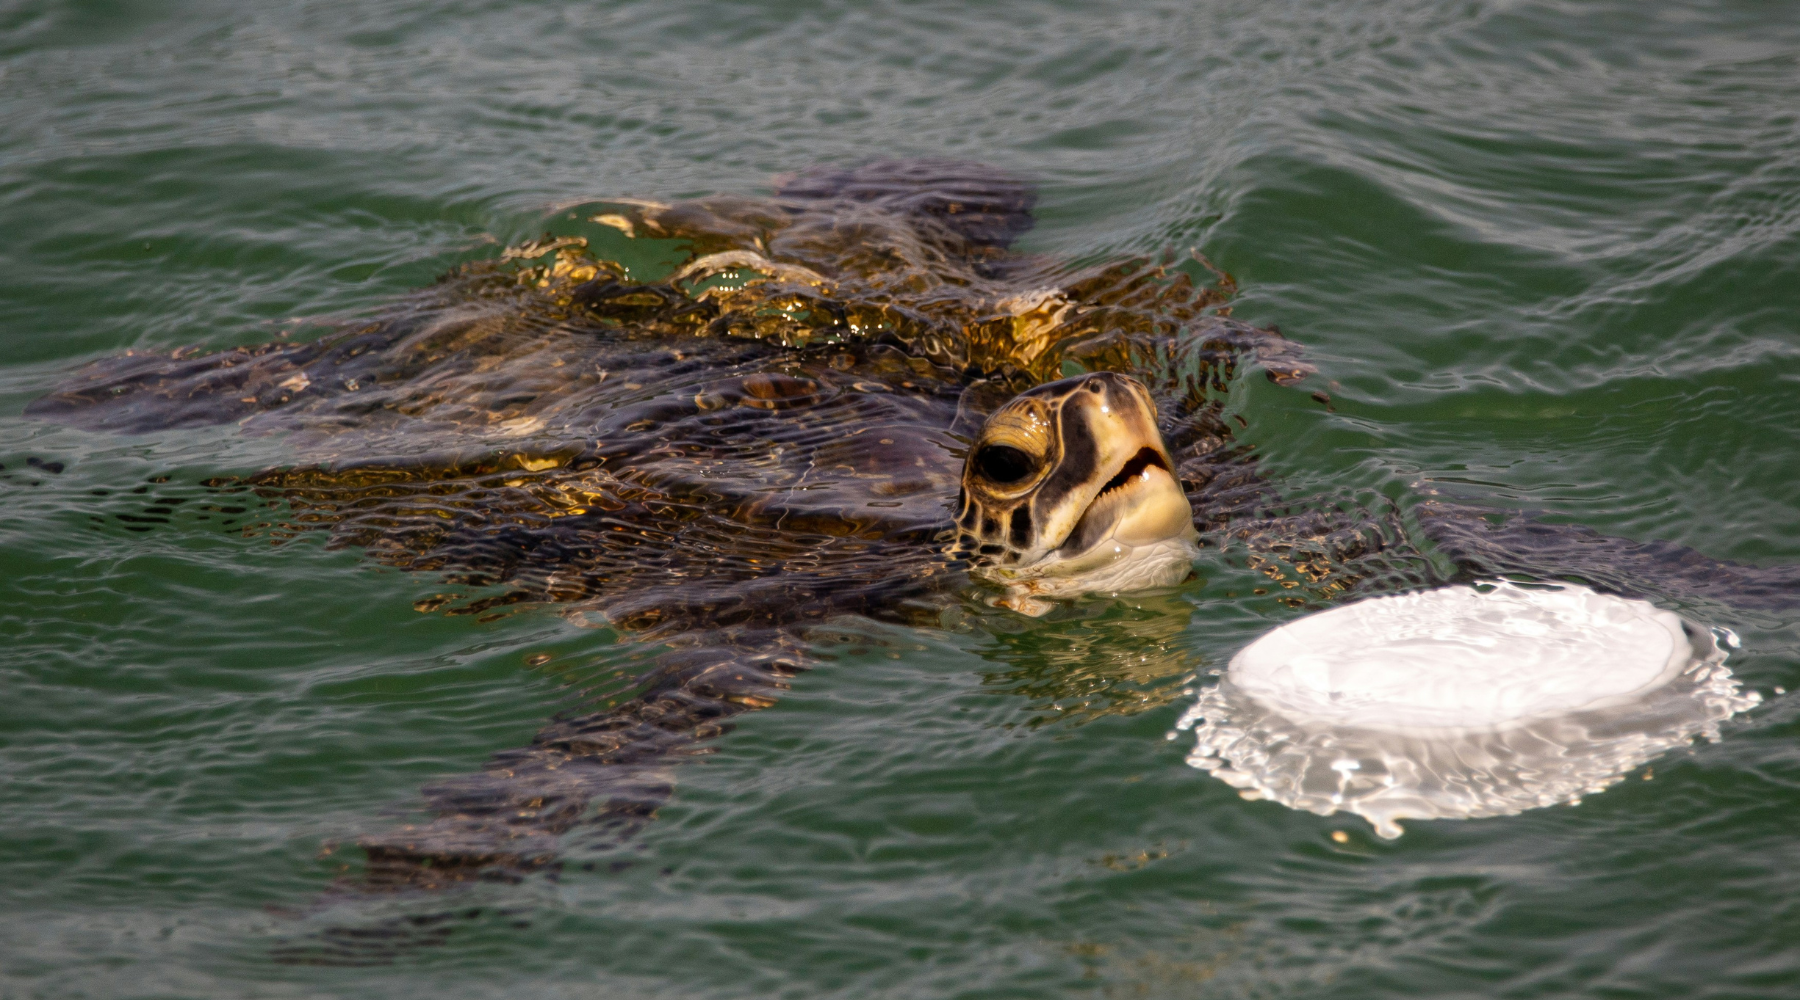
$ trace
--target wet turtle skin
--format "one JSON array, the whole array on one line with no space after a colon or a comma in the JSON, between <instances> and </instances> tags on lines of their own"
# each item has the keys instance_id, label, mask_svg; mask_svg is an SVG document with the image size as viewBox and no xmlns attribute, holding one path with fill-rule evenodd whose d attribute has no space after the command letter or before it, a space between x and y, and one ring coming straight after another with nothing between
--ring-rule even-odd
<instances>
[{"instance_id":1,"label":"wet turtle skin","mask_svg":"<svg viewBox=\"0 0 1800 1000\"><path fill-rule=\"evenodd\" d=\"M365 886L438 887L481 875L509 878L556 863L558 838L582 822L628 833L669 796L669 762L699 752L740 712L772 704L795 676L815 665L807 632L845 614L924 624L977 595L953 544L964 451L989 414L1020 392L1077 372L1127 372L1149 388L1162 437L1205 544L1232 548L1299 602L1505 572L1577 576L1621 593L1698 594L1791 608L1800 573L1725 565L1673 546L1643 546L1438 498L1414 507L1410 516L1444 543L1437 560L1425 556L1396 507L1281 499L1256 473L1252 453L1234 441L1221 404L1233 380L1253 364L1284 385L1311 372L1290 341L1229 317L1230 278L1197 288L1204 263L1144 258L1078 270L1008 249L1030 223L1032 188L990 168L941 160L811 170L780 181L773 198L719 197L681 203L600 202L559 210L546 237L457 271L370 320L306 343L102 359L29 408L35 416L122 434L237 421L247 434L283 433L299 461L218 486L285 502L292 520L394 567L429 572L485 593L450 612L491 613L502 605L545 602L665 649L616 704L554 720L526 747L498 753L482 771L424 789L428 821L362 837ZM656 275L621 260L637 244L665 247L677 261Z\"/></svg>"},{"instance_id":2,"label":"wet turtle skin","mask_svg":"<svg viewBox=\"0 0 1800 1000\"><path fill-rule=\"evenodd\" d=\"M1151 386L1171 453L1203 523L1219 523L1266 492L1220 415L1220 401L1240 362L1258 357L1282 379L1304 374L1290 343L1225 316L1226 288L1199 288L1168 260L1136 260L1077 272L1006 249L1030 225L1031 188L983 166L916 160L787 177L775 198L714 198L679 204L597 203L557 213L558 233L457 271L364 324L305 343L102 359L30 407L32 415L124 434L236 421L249 434L283 433L302 461L229 484L287 504L290 523L316 528L390 566L432 572L485 594L450 611L487 614L500 605L546 602L668 648L622 704L551 723L525 748L497 754L484 771L424 790L432 821L362 838L368 884L434 885L482 874L512 875L554 862L556 839L584 818L630 827L666 797L668 759L700 751L739 711L772 703L793 676L812 665L803 630L845 613L930 623L971 584L947 548L966 443L988 413L1021 390L1076 371L1128 370ZM686 262L647 281L603 250L622 241L668 241Z\"/></svg>"}]
</instances>

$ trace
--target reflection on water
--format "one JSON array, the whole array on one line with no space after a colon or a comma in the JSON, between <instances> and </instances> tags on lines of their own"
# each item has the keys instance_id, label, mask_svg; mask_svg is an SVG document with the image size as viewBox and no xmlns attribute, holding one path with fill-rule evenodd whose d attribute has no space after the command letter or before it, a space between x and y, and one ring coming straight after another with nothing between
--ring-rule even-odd
<instances>
[{"instance_id":1,"label":"reflection on water","mask_svg":"<svg viewBox=\"0 0 1800 1000\"><path fill-rule=\"evenodd\" d=\"M1128 715L1175 702L1196 679L1201 657L1187 634L1194 611L1191 601L1176 595L1151 593L1086 604L1029 628L997 615L981 619L982 628L992 633L992 642L980 651L983 658L1001 666L983 673L983 686L1029 699L1029 714L1022 725L1032 728L1054 723L1078 724L1108 715Z\"/></svg>"}]
</instances>

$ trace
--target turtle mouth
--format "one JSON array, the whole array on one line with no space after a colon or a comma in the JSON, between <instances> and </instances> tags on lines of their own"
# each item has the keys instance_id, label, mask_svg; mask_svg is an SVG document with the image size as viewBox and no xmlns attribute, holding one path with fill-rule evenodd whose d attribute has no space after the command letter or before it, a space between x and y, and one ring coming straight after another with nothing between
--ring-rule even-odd
<instances>
[{"instance_id":1,"label":"turtle mouth","mask_svg":"<svg viewBox=\"0 0 1800 1000\"><path fill-rule=\"evenodd\" d=\"M1064 559L1089 552L1109 540L1131 547L1171 538L1191 528L1191 511L1166 459L1157 449L1146 446L1137 451L1098 491L1057 551Z\"/></svg>"},{"instance_id":2,"label":"turtle mouth","mask_svg":"<svg viewBox=\"0 0 1800 1000\"><path fill-rule=\"evenodd\" d=\"M1090 504L1090 508L1102 498L1113 492L1123 490L1129 486L1133 480L1143 475L1147 469L1156 468L1172 475L1166 460L1151 447L1143 447L1123 465L1118 473L1104 485Z\"/></svg>"}]
</instances>

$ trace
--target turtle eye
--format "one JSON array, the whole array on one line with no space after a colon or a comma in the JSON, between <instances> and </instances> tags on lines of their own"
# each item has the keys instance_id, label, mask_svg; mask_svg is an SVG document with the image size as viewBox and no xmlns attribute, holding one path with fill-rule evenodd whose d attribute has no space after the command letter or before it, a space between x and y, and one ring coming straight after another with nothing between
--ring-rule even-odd
<instances>
[{"instance_id":1,"label":"turtle eye","mask_svg":"<svg viewBox=\"0 0 1800 1000\"><path fill-rule=\"evenodd\" d=\"M989 481L1003 485L1016 483L1024 479L1033 472L1035 464L1030 455L1019 449L1002 445L990 445L982 448L975 454L974 465L978 473Z\"/></svg>"}]
</instances>

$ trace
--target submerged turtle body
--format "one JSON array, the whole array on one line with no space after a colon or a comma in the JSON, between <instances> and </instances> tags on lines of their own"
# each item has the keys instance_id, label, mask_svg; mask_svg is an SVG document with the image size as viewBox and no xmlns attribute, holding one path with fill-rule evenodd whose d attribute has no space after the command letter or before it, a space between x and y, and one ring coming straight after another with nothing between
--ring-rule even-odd
<instances>
[{"instance_id":1,"label":"submerged turtle body","mask_svg":"<svg viewBox=\"0 0 1800 1000\"><path fill-rule=\"evenodd\" d=\"M992 503L967 455L990 414L1020 392L1073 373L1138 408L1112 464L1061 462L1064 503L1094 501L1137 452L1150 448L1180 510L1173 526L1185 564L1146 582L1173 583L1189 573L1195 532L1180 480L1211 519L1260 493L1219 415L1218 399L1239 358L1260 352L1285 375L1298 374L1283 340L1220 315L1223 292L1196 288L1186 272L1148 259L1075 273L1005 248L1030 222L1031 189L982 167L913 163L801 174L772 199L719 198L680 204L601 202L558 213L546 238L464 268L364 325L302 344L102 360L32 407L33 414L93 428L132 432L232 421L249 433L282 433L300 461L242 482L384 563L493 589L455 611L546 601L670 647L625 704L549 726L530 747L498 755L488 771L426 790L437 821L365 839L373 878L434 882L484 870L529 868L554 856L554 840L600 798L612 816L643 815L667 790L640 765L692 750L734 712L770 703L791 675L809 665L799 628L844 612L931 621L979 576L1000 582L987 555L958 546L958 501ZM1010 564L1066 546L1078 509L1053 517L1042 503L1036 526L1009 519ZM675 257L657 275L623 262L646 244ZM1042 596L1081 592L1038 585L1012 606L1041 612Z\"/></svg>"}]
</instances>

